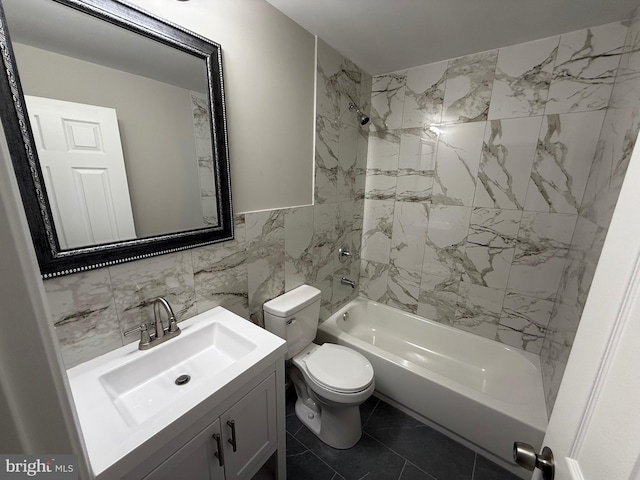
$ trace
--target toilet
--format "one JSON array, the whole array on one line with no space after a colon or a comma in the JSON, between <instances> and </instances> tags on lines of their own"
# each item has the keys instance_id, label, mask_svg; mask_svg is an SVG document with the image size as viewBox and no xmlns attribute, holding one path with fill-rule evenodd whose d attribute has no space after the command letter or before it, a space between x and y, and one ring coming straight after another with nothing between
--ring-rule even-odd
<instances>
[{"instance_id":1,"label":"toilet","mask_svg":"<svg viewBox=\"0 0 640 480\"><path fill-rule=\"evenodd\" d=\"M286 340L288 349L286 356L289 376L295 388L297 396L295 411L300 421L325 443L337 449L347 449L355 445L361 437L361 423L359 407L375 390L373 367L364 356L350 348L333 344L318 345L313 343L316 334L320 310L321 291L308 285L303 285L263 304L266 329Z\"/></svg>"}]
</instances>

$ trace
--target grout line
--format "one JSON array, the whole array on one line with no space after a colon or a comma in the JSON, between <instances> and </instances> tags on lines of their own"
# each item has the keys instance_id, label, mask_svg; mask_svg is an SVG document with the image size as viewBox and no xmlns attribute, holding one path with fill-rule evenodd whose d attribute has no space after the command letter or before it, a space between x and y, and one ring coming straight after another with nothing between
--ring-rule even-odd
<instances>
[{"instance_id":1,"label":"grout line","mask_svg":"<svg viewBox=\"0 0 640 480\"><path fill-rule=\"evenodd\" d=\"M377 399L377 402L373 408L371 412L367 418L362 424L362 428L364 431L364 428L375 412L378 407L380 403L380 399L376 397L373 397Z\"/></svg>"},{"instance_id":2,"label":"grout line","mask_svg":"<svg viewBox=\"0 0 640 480\"><path fill-rule=\"evenodd\" d=\"M408 461L407 462L406 458L402 468L399 476L397 480L401 480L402 477Z\"/></svg>"},{"instance_id":3,"label":"grout line","mask_svg":"<svg viewBox=\"0 0 640 480\"><path fill-rule=\"evenodd\" d=\"M439 480L438 479L429 473L419 467L410 461L406 459L405 458L405 463L403 467L402 471L398 480L401 480L403 474L405 470L407 465L410 465L426 475L431 479L435 480Z\"/></svg>"},{"instance_id":4,"label":"grout line","mask_svg":"<svg viewBox=\"0 0 640 480\"><path fill-rule=\"evenodd\" d=\"M332 480L334 479L336 474L342 476L335 468L322 458L314 451L312 447L309 446L300 439L294 436L294 439L306 448L310 453L324 464L330 468L334 473ZM302 425L296 434L303 428L307 428L306 426Z\"/></svg>"},{"instance_id":5,"label":"grout line","mask_svg":"<svg viewBox=\"0 0 640 480\"><path fill-rule=\"evenodd\" d=\"M438 479L430 473L424 470L413 463L406 458L398 452L383 442L383 441L376 438L363 431L363 435L367 435L371 439L382 445L393 453L397 455L404 460L405 460L405 464L408 463L435 480L440 480ZM472 477L468 480L473 480L473 477L475 469L475 463L478 453L474 452L475 456L474 457L474 463L472 471ZM404 471L404 465L403 468ZM443 480L447 479L442 479Z\"/></svg>"},{"instance_id":6,"label":"grout line","mask_svg":"<svg viewBox=\"0 0 640 480\"><path fill-rule=\"evenodd\" d=\"M471 480L474 480L475 474L476 465L477 461L478 454L479 453L475 452L474 461L472 472Z\"/></svg>"},{"instance_id":7,"label":"grout line","mask_svg":"<svg viewBox=\"0 0 640 480\"><path fill-rule=\"evenodd\" d=\"M336 476L337 475L341 475L333 466L328 463L314 452L312 449L307 447L309 452L310 452L320 461L324 464L328 466L334 473L335 474L331 477L332 479L333 480Z\"/></svg>"}]
</instances>

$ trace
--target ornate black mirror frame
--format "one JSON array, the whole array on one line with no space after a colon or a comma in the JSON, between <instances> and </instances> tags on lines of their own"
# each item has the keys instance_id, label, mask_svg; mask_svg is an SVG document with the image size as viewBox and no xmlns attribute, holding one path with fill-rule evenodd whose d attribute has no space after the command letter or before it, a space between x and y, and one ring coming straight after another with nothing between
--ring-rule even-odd
<instances>
[{"instance_id":1,"label":"ornate black mirror frame","mask_svg":"<svg viewBox=\"0 0 640 480\"><path fill-rule=\"evenodd\" d=\"M34 244L43 278L48 278L106 266L233 239L233 229L227 134L222 67L222 54L220 45L191 32L116 0L51 0L201 58L207 65L211 133L218 215L218 225L191 230L131 240L64 250L60 247L46 191L30 124L25 111L25 102L3 8L0 2L0 53L2 57L2 72L0 76L0 113Z\"/></svg>"}]
</instances>

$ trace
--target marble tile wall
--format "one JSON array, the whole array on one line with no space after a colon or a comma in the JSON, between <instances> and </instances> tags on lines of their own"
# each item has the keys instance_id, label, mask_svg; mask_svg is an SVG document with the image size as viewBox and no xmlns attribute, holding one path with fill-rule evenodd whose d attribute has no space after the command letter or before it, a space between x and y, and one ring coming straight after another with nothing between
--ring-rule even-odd
<instances>
[{"instance_id":1,"label":"marble tile wall","mask_svg":"<svg viewBox=\"0 0 640 480\"><path fill-rule=\"evenodd\" d=\"M209 114L208 99L207 95L194 91L190 91L191 103L191 108L193 117L196 152L198 160L198 171L200 186L200 194L203 212L203 221L204 225L218 225L217 201L214 186L215 184L213 162L213 156L211 144L211 128L208 120Z\"/></svg>"},{"instance_id":2,"label":"marble tile wall","mask_svg":"<svg viewBox=\"0 0 640 480\"><path fill-rule=\"evenodd\" d=\"M581 109L590 104L602 105L604 97L609 95L608 108L603 112L604 118L601 133L596 144L596 153L589 173L586 179L575 230L565 262L553 310L542 347L541 356L547 403L551 407L554 403L596 268L640 126L640 16L629 21L624 52L619 61L617 73L613 73L613 61L605 55L600 59L588 63L582 60L583 69L579 71L577 65L567 60L566 67L570 72L580 72L569 79L583 87L570 106ZM600 51L615 48L610 39L599 40L594 36L592 46ZM587 75L598 78L598 82L589 81ZM569 40L576 42L575 36Z\"/></svg>"},{"instance_id":3,"label":"marble tile wall","mask_svg":"<svg viewBox=\"0 0 640 480\"><path fill-rule=\"evenodd\" d=\"M342 276L358 281L360 240L362 236L365 172L368 132L360 129L354 114L348 110L350 99L359 101L362 109L366 108L370 91L371 77L321 42L318 47L318 65L316 186L315 205L245 213L234 215L235 237L233 241L188 250L48 280L43 283L65 364L67 368L139 339L136 333L124 338L123 331L152 319L151 301L160 294L169 301L180 321L220 305L263 327L262 303L306 282L322 290L321 317L326 317L356 295L358 290L339 284ZM354 255L343 263L338 260L337 250L342 245L348 246Z\"/></svg>"},{"instance_id":4,"label":"marble tile wall","mask_svg":"<svg viewBox=\"0 0 640 480\"><path fill-rule=\"evenodd\" d=\"M550 411L593 274L638 128L640 53L636 53L639 34L628 22L618 22L374 77L371 94L371 124L366 176L359 293L370 298L542 356L547 403Z\"/></svg>"}]
</instances>

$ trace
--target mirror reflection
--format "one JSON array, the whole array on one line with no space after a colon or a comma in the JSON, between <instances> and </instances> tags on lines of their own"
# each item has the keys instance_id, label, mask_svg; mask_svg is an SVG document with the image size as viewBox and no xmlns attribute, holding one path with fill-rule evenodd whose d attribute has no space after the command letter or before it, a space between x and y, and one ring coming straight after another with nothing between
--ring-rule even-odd
<instances>
[{"instance_id":1,"label":"mirror reflection","mask_svg":"<svg viewBox=\"0 0 640 480\"><path fill-rule=\"evenodd\" d=\"M3 0L26 105L61 250L147 237L218 225L209 105L206 63L200 58L49 0Z\"/></svg>"}]
</instances>

